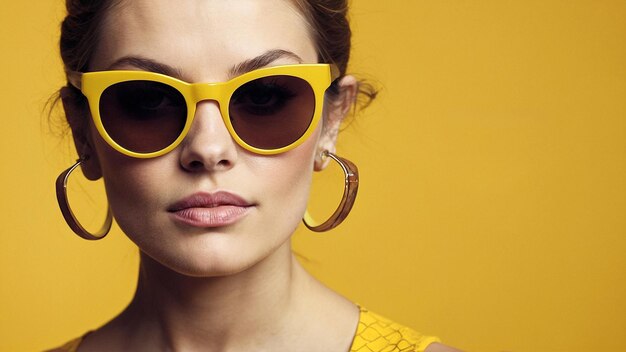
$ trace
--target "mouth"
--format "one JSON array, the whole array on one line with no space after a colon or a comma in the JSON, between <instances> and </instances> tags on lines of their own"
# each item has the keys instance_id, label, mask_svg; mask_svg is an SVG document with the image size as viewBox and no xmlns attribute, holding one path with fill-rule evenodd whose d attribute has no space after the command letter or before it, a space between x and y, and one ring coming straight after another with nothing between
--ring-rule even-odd
<instances>
[{"instance_id":1,"label":"mouth","mask_svg":"<svg viewBox=\"0 0 626 352\"><path fill-rule=\"evenodd\" d=\"M202 192L193 194L171 205L167 210L176 221L195 227L209 228L220 227L230 225L235 223L247 215L250 210L256 205L235 194L222 191L213 193L206 193Z\"/></svg>"}]
</instances>

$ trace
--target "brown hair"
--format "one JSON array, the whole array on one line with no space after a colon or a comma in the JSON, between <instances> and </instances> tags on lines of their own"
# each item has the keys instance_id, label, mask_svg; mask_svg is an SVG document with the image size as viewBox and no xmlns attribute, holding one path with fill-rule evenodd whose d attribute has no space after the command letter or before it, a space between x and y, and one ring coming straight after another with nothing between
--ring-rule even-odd
<instances>
[{"instance_id":1,"label":"brown hair","mask_svg":"<svg viewBox=\"0 0 626 352\"><path fill-rule=\"evenodd\" d=\"M350 55L351 43L351 31L348 19L348 0L291 0L307 21L317 48L319 62L333 63L338 66L341 76L345 75ZM86 0L66 0L67 15L61 24L60 52L66 70L83 72L87 71L99 37L103 19L110 9L120 3L120 0L104 0L100 1ZM367 106L375 97L377 93L373 86L366 82L360 80L358 89L359 93L357 100L362 108ZM84 98L76 89L70 88L75 99L84 103ZM337 85L333 84L329 91L337 94Z\"/></svg>"},{"instance_id":2,"label":"brown hair","mask_svg":"<svg viewBox=\"0 0 626 352\"><path fill-rule=\"evenodd\" d=\"M61 24L61 35L59 44L61 57L66 71L73 71L84 72L88 71L88 66L96 48L96 44L100 35L101 24L107 12L121 1L119 0L100 1L86 0L66 0L66 8L67 14ZM48 112L49 120L55 107L61 98L74 100L75 106L87 106L87 100L79 91L68 83L48 102L49 108ZM88 125L84 118L79 121L72 121L75 137L84 138L86 129ZM67 133L66 128L60 128L61 134ZM57 124L51 123L51 127Z\"/></svg>"}]
</instances>

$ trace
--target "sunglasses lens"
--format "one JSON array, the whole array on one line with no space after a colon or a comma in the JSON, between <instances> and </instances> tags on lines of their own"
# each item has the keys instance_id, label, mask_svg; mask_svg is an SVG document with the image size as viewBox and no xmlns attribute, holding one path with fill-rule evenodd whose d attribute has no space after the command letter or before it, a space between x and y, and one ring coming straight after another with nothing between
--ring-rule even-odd
<instances>
[{"instance_id":1,"label":"sunglasses lens","mask_svg":"<svg viewBox=\"0 0 626 352\"><path fill-rule=\"evenodd\" d=\"M312 88L308 82L297 77L282 75L276 75L257 79L244 84L233 93L229 105L229 113L232 125L238 136L248 144L254 147L262 149L277 149L291 144L300 138L307 130L312 120L315 111L315 96Z\"/></svg>"},{"instance_id":2,"label":"sunglasses lens","mask_svg":"<svg viewBox=\"0 0 626 352\"><path fill-rule=\"evenodd\" d=\"M100 100L100 113L103 126L111 138L124 148L134 152L147 153L158 151L165 148L177 139L184 127L187 115L187 108L184 97L177 89L163 83L148 81L127 81L114 84L104 90Z\"/></svg>"}]
</instances>

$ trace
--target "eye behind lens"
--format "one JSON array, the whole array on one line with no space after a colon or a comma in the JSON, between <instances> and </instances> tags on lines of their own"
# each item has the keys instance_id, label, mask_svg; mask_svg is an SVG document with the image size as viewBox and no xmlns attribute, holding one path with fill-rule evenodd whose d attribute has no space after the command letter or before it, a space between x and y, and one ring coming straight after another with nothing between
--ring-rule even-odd
<instances>
[{"instance_id":1,"label":"eye behind lens","mask_svg":"<svg viewBox=\"0 0 626 352\"><path fill-rule=\"evenodd\" d=\"M262 149L278 149L289 145L296 141L308 130L315 112L315 96L311 85L305 80L298 77L282 75L257 79L243 85L234 92L229 104L229 112L231 123L238 136L248 144L254 147Z\"/></svg>"},{"instance_id":2,"label":"eye behind lens","mask_svg":"<svg viewBox=\"0 0 626 352\"><path fill-rule=\"evenodd\" d=\"M286 105L298 94L292 90L292 85L279 82L278 79L258 79L248 83L236 90L231 99L231 105L236 107L239 110L246 110L249 114L264 115L273 114Z\"/></svg>"},{"instance_id":3,"label":"eye behind lens","mask_svg":"<svg viewBox=\"0 0 626 352\"><path fill-rule=\"evenodd\" d=\"M187 106L183 95L176 88L160 82L138 80L117 83L105 89L101 96L100 103L100 117L104 128L111 139L124 148L134 152L143 153L153 152L164 149L177 139L184 127L187 115Z\"/></svg>"}]
</instances>

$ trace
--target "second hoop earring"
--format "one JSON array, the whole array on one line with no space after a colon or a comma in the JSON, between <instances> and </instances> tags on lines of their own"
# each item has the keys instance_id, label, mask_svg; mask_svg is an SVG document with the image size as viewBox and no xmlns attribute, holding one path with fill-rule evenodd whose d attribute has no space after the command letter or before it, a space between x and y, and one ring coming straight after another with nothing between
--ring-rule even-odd
<instances>
[{"instance_id":1,"label":"second hoop earring","mask_svg":"<svg viewBox=\"0 0 626 352\"><path fill-rule=\"evenodd\" d=\"M357 166L350 161L327 151L324 151L322 155L325 157L329 157L340 165L344 173L344 192L340 204L330 218L323 222L316 222L306 210L303 219L305 226L309 229L315 232L322 232L327 231L339 225L348 215L351 210L356 198L358 187L359 178Z\"/></svg>"},{"instance_id":2,"label":"second hoop earring","mask_svg":"<svg viewBox=\"0 0 626 352\"><path fill-rule=\"evenodd\" d=\"M110 209L107 205L107 212L104 224L102 226L97 232L93 233L90 232L83 227L75 216L70 207L67 192L67 182L72 172L76 170L86 158L81 158L72 166L61 173L56 180L56 194L59 207L68 226L79 236L88 240L98 240L104 238L108 233L112 225L112 214Z\"/></svg>"}]
</instances>

